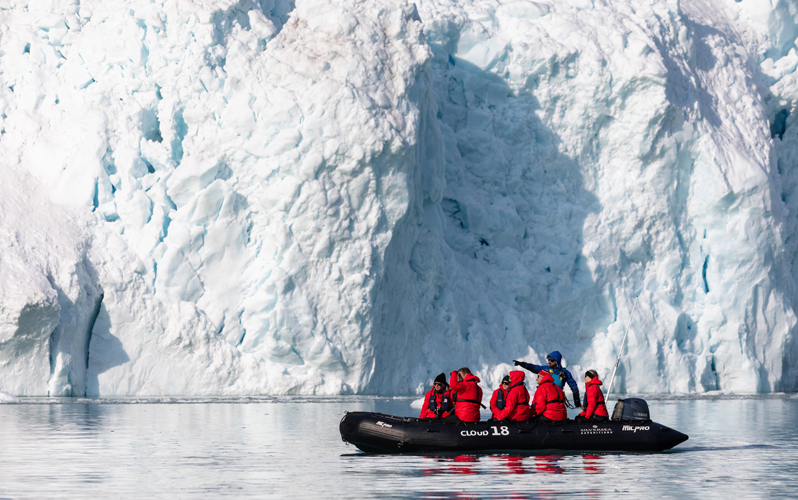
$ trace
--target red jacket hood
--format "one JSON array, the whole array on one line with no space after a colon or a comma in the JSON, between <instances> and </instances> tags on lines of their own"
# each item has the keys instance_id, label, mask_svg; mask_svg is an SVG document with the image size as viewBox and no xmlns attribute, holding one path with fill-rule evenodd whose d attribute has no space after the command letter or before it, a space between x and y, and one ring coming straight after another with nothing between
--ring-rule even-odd
<instances>
[{"instance_id":1,"label":"red jacket hood","mask_svg":"<svg viewBox=\"0 0 798 500\"><path fill-rule=\"evenodd\" d=\"M472 380L477 383L479 383L481 380L479 378L472 374L468 374L464 377L463 381L465 382L472 381Z\"/></svg>"},{"instance_id":2,"label":"red jacket hood","mask_svg":"<svg viewBox=\"0 0 798 500\"><path fill-rule=\"evenodd\" d=\"M542 375L542 379L543 379L541 383L548 381L552 382L553 384L554 380L550 373L545 371L540 371L538 375Z\"/></svg>"},{"instance_id":3,"label":"red jacket hood","mask_svg":"<svg viewBox=\"0 0 798 500\"><path fill-rule=\"evenodd\" d=\"M511 371L509 375L510 375L510 385L511 387L520 382L523 382L525 379L525 373L521 371Z\"/></svg>"},{"instance_id":4,"label":"red jacket hood","mask_svg":"<svg viewBox=\"0 0 798 500\"><path fill-rule=\"evenodd\" d=\"M595 377L589 381L586 385L586 390L589 385L603 385L602 381L597 377Z\"/></svg>"}]
</instances>

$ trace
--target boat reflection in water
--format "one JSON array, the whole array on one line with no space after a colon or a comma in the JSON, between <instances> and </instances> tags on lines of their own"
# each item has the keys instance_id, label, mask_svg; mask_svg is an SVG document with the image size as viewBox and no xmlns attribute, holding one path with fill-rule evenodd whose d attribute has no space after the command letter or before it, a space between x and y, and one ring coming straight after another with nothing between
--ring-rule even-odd
<instances>
[{"instance_id":1,"label":"boat reflection in water","mask_svg":"<svg viewBox=\"0 0 798 500\"><path fill-rule=\"evenodd\" d=\"M566 471L558 464L564 457L561 455L550 455L546 456L535 456L535 464L536 472L550 474L562 474Z\"/></svg>"},{"instance_id":2,"label":"boat reflection in water","mask_svg":"<svg viewBox=\"0 0 798 500\"><path fill-rule=\"evenodd\" d=\"M587 474L601 474L604 472L601 464L602 455L583 455L584 469Z\"/></svg>"},{"instance_id":3,"label":"boat reflection in water","mask_svg":"<svg viewBox=\"0 0 798 500\"><path fill-rule=\"evenodd\" d=\"M426 459L434 461L435 467L424 467L422 474L426 476L445 474L532 474L536 473L545 474L584 473L589 474L604 474L602 463L604 456L593 454L581 456L581 467L574 467L578 462L571 460L567 469L562 466L565 455L557 454L533 456L526 456L510 454L496 454L487 456L473 455L441 456L425 456Z\"/></svg>"},{"instance_id":4,"label":"boat reflection in water","mask_svg":"<svg viewBox=\"0 0 798 500\"><path fill-rule=\"evenodd\" d=\"M425 465L422 471L422 476L459 475L481 475L486 478L477 480L483 487L492 488L490 496L512 499L541 498L559 498L569 490L562 484L565 478L535 479L533 475L543 475L547 476L568 475L574 478L587 474L604 474L607 456L595 454L560 454L540 455L495 454L491 455L468 455L424 456ZM457 498L463 500L471 498L468 492L456 490L447 492L435 491L425 492L420 496L424 498ZM602 498L602 489L591 487L580 491L585 499ZM530 479L515 483L511 478L499 479L496 475L525 475ZM491 483L490 476L497 477Z\"/></svg>"},{"instance_id":5,"label":"boat reflection in water","mask_svg":"<svg viewBox=\"0 0 798 500\"><path fill-rule=\"evenodd\" d=\"M423 469L422 474L425 476L429 476L443 474L478 474L482 473L474 465L479 463L480 457L471 455L460 455L451 457L441 457L429 456L424 458L433 460L437 463L442 464L442 467L430 468L428 467Z\"/></svg>"},{"instance_id":6,"label":"boat reflection in water","mask_svg":"<svg viewBox=\"0 0 798 500\"><path fill-rule=\"evenodd\" d=\"M512 474L526 474L527 470L523 466L523 458L525 457L514 455L501 456L504 462L504 467L499 467L496 471L497 473Z\"/></svg>"}]
</instances>

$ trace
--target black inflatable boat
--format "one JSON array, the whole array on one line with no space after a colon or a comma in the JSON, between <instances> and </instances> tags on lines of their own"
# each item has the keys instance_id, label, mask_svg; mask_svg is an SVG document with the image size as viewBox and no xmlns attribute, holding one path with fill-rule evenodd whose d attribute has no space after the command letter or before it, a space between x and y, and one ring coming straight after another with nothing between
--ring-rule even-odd
<instances>
[{"instance_id":1,"label":"black inflatable boat","mask_svg":"<svg viewBox=\"0 0 798 500\"><path fill-rule=\"evenodd\" d=\"M650 420L646 402L638 398L630 398L617 402L612 420L601 423L576 423L570 420L560 424L548 424L533 422L504 422L453 423L408 417L401 417L369 412L347 412L338 426L343 440L368 453L482 452L527 452L540 450L591 451L624 451L647 452L667 450L687 440L687 435Z\"/></svg>"}]
</instances>

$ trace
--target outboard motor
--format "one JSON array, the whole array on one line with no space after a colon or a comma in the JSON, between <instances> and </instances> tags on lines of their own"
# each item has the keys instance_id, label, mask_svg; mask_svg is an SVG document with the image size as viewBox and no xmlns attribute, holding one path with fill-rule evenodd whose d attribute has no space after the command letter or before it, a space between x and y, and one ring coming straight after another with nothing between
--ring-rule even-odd
<instances>
[{"instance_id":1,"label":"outboard motor","mask_svg":"<svg viewBox=\"0 0 798 500\"><path fill-rule=\"evenodd\" d=\"M648 406L645 400L638 398L626 398L618 401L615 406L611 420L615 421L638 422L651 421Z\"/></svg>"}]
</instances>

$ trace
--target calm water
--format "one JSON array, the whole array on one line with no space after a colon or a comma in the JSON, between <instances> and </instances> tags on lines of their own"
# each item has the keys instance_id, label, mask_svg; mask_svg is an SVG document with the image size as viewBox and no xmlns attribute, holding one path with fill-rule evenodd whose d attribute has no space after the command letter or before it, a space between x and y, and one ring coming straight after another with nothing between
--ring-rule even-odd
<instances>
[{"instance_id":1,"label":"calm water","mask_svg":"<svg viewBox=\"0 0 798 500\"><path fill-rule=\"evenodd\" d=\"M498 455L424 456L368 456L341 442L337 427L344 410L364 410L416 416L407 399L365 398L268 398L252 400L97 402L39 400L31 404L0 404L0 498L218 498L222 497L457 498L652 498L750 498L798 496L798 397L785 396L768 398L670 399L649 401L653 419L689 434L691 439L670 452L654 454L573 454L534 456Z\"/></svg>"}]
</instances>

